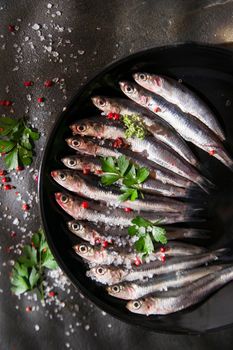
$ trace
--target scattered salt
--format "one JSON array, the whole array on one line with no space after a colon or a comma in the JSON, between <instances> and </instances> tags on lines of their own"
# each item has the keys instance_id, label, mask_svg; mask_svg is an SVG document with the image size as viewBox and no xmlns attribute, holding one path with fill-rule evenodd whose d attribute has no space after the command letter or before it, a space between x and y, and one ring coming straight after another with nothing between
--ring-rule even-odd
<instances>
[{"instance_id":1,"label":"scattered salt","mask_svg":"<svg viewBox=\"0 0 233 350\"><path fill-rule=\"evenodd\" d=\"M36 23L32 26L33 31L34 30L39 30L40 29L40 25Z\"/></svg>"}]
</instances>

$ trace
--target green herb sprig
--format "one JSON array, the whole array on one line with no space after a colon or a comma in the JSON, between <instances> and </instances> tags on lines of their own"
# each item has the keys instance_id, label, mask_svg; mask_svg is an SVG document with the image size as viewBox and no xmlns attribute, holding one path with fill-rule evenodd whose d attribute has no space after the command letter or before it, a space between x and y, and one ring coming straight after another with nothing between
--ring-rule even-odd
<instances>
[{"instance_id":1,"label":"green herb sprig","mask_svg":"<svg viewBox=\"0 0 233 350\"><path fill-rule=\"evenodd\" d=\"M144 139L147 133L147 130L143 122L142 118L138 115L123 115L122 117L122 121L126 128L125 133L126 138L129 138L134 136L140 139Z\"/></svg>"},{"instance_id":2,"label":"green herb sprig","mask_svg":"<svg viewBox=\"0 0 233 350\"><path fill-rule=\"evenodd\" d=\"M161 221L154 222L154 223L148 220L147 220L140 216L138 216L131 221L133 225L131 225L128 229L128 231L129 235L133 236L137 236L138 238L134 245L135 249L140 253L142 253L143 258L144 257L148 255L154 251L154 242L165 244L167 243L166 232L166 230L158 225L159 225Z\"/></svg>"},{"instance_id":3,"label":"green herb sprig","mask_svg":"<svg viewBox=\"0 0 233 350\"><path fill-rule=\"evenodd\" d=\"M32 162L34 141L38 140L40 136L38 132L33 131L30 127L26 125L24 118L17 120L12 118L6 117L0 117L0 153L6 153L4 159L6 166L9 170L16 169L19 165L19 163L25 166L30 165Z\"/></svg>"},{"instance_id":4,"label":"green herb sprig","mask_svg":"<svg viewBox=\"0 0 233 350\"><path fill-rule=\"evenodd\" d=\"M32 245L26 245L24 246L22 255L18 259L15 264L12 271L11 279L11 283L12 287L11 289L14 294L19 295L25 292L30 291L36 289L39 295L43 300L44 296L43 283L44 277L44 273L45 267L52 270L59 268L49 248L45 238L43 230L39 229L32 237Z\"/></svg>"},{"instance_id":5,"label":"green herb sprig","mask_svg":"<svg viewBox=\"0 0 233 350\"><path fill-rule=\"evenodd\" d=\"M143 199L143 195L140 191L140 184L144 182L149 176L149 170L144 167L140 168L133 164L124 156L117 157L119 158L111 157L101 158L102 168L103 173L101 177L101 183L106 186L111 185L119 181L122 183L121 190L124 193L118 197L120 201L126 201L128 198L132 201L136 200L139 196L139 192Z\"/></svg>"}]
</instances>

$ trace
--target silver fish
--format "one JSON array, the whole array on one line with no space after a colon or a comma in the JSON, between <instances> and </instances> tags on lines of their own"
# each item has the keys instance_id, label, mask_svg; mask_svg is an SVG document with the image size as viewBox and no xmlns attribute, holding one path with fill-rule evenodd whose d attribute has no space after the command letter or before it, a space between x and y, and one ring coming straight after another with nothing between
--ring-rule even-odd
<instances>
[{"instance_id":1,"label":"silver fish","mask_svg":"<svg viewBox=\"0 0 233 350\"><path fill-rule=\"evenodd\" d=\"M164 76L160 76L153 74L146 73L142 72L143 73L135 73L133 76L136 82L140 85L148 90L157 94L164 98L168 101L178 106L183 112L188 113L196 117L217 135L221 140L225 140L224 133L220 125L216 119L213 113L210 109L201 98L200 98L192 91L184 85L173 79Z\"/></svg>"},{"instance_id":2,"label":"silver fish","mask_svg":"<svg viewBox=\"0 0 233 350\"><path fill-rule=\"evenodd\" d=\"M195 145L221 161L223 164L231 169L233 168L233 161L227 153L217 136L204 124L201 121L189 114L182 112L179 107L167 101L162 97L151 92L134 83L128 82L120 82L121 90L130 98L139 104L154 112L167 121L170 125L174 127L181 136L187 141L191 142Z\"/></svg>"},{"instance_id":3,"label":"silver fish","mask_svg":"<svg viewBox=\"0 0 233 350\"><path fill-rule=\"evenodd\" d=\"M165 293L159 293L154 296L148 297L144 299L129 301L126 306L129 311L139 314L147 315L164 315L173 313L187 308L200 302L212 293L231 281L233 280L233 267L231 266L216 272L214 272L195 281L190 285L182 288L178 288L173 291L169 291Z\"/></svg>"},{"instance_id":4,"label":"silver fish","mask_svg":"<svg viewBox=\"0 0 233 350\"><path fill-rule=\"evenodd\" d=\"M165 197L154 196L149 199L138 199L134 201L128 200L123 201L119 201L119 197L121 193L114 190L112 191L98 185L99 184L93 185L89 182L83 178L76 172L72 170L69 169L57 170L51 172L51 175L54 180L62 186L70 191L74 192L78 194L82 197L89 198L98 201L104 202L114 207L128 208L139 211L161 212L190 212L198 210L191 205L192 204L187 204L174 199L170 199Z\"/></svg>"},{"instance_id":5,"label":"silver fish","mask_svg":"<svg viewBox=\"0 0 233 350\"><path fill-rule=\"evenodd\" d=\"M81 154L87 155L109 157L107 156L118 157L123 154L129 158L132 162L142 167L146 167L150 170L150 174L151 178L156 179L164 183L170 184L176 186L186 188L192 188L194 183L172 172L167 169L163 168L151 161L145 159L140 154L136 154L125 147L118 149L113 147L113 143L107 140L90 140L87 138L79 136L75 136L67 139L66 141L70 147L77 151Z\"/></svg>"},{"instance_id":6,"label":"silver fish","mask_svg":"<svg viewBox=\"0 0 233 350\"><path fill-rule=\"evenodd\" d=\"M174 152L169 147L155 139L151 136L146 136L143 140L138 138L127 138L127 140L124 140L124 144L129 145L132 151L141 154L150 160L163 167L168 169L177 174L184 177L193 182L197 184L203 188L204 183L206 187L206 181L193 167ZM86 120L82 120L82 121L71 126L73 133L79 133L86 136L90 136L109 139L116 138L124 139L124 132L121 128L111 124L104 124L101 120L97 121ZM81 126L84 131L79 131Z\"/></svg>"},{"instance_id":7,"label":"silver fish","mask_svg":"<svg viewBox=\"0 0 233 350\"><path fill-rule=\"evenodd\" d=\"M96 225L86 222L72 220L67 223L69 230L77 236L88 242L92 245L100 244L106 241L115 245L124 246L129 245L133 245L133 240L131 243L131 238L128 233L128 229L103 225ZM188 229L180 228L175 228L165 227L166 231L166 236L168 240L176 240L188 238L193 238L204 239L208 238L207 231L199 229L186 228Z\"/></svg>"},{"instance_id":8,"label":"silver fish","mask_svg":"<svg viewBox=\"0 0 233 350\"><path fill-rule=\"evenodd\" d=\"M185 270L200 266L206 263L217 260L221 256L225 254L229 250L225 249L220 249L218 250L209 252L195 255L191 256L191 255L184 257L185 256L180 257L168 258L165 263L161 263L160 261L156 261L133 268L130 270L122 267L104 266L100 266L94 267L87 271L87 276L103 284L111 285L126 281L144 280L152 277L158 275L174 272L181 270Z\"/></svg>"},{"instance_id":9,"label":"silver fish","mask_svg":"<svg viewBox=\"0 0 233 350\"><path fill-rule=\"evenodd\" d=\"M188 146L178 133L169 124L159 117L155 118L153 113L141 107L137 104L132 101L126 99L116 98L110 98L103 96L96 96L92 98L92 100L96 107L108 114L110 112L117 113L123 115L139 115L142 119L145 126L152 135L160 141L164 142L166 144L192 165L197 166L198 162L196 158L191 151Z\"/></svg>"},{"instance_id":10,"label":"silver fish","mask_svg":"<svg viewBox=\"0 0 233 350\"><path fill-rule=\"evenodd\" d=\"M180 271L160 277L153 278L146 282L137 282L137 281L129 283L116 284L112 286L107 287L107 292L112 296L126 300L134 300L159 291L165 291L169 288L176 288L185 286L192 283L194 281L209 274L223 269L224 265L212 265L214 266L204 267L186 271Z\"/></svg>"},{"instance_id":11,"label":"silver fish","mask_svg":"<svg viewBox=\"0 0 233 350\"><path fill-rule=\"evenodd\" d=\"M64 211L77 220L85 220L96 223L103 223L109 225L121 226L123 227L131 225L131 221L135 218L135 212L126 212L122 209L108 208L104 207L99 203L91 201L85 202L84 201L85 205L83 205L83 200L79 198L67 194L61 193L55 193L55 198L57 202ZM160 220L164 224L179 222L194 221L200 221L200 218L193 217L189 215L182 213L158 213L144 212L143 217L153 222Z\"/></svg>"},{"instance_id":12,"label":"silver fish","mask_svg":"<svg viewBox=\"0 0 233 350\"><path fill-rule=\"evenodd\" d=\"M190 191L187 189L169 184L163 182L155 179L147 179L147 181L141 184L137 184L140 190L145 193L156 194L160 194L164 196L170 197L189 198L190 196ZM65 156L67 157L61 158L64 165L71 169L77 170L81 170L86 176L89 172L97 176L101 176L103 173L100 159L94 157L78 155ZM115 184L119 187L123 183L119 182Z\"/></svg>"},{"instance_id":13,"label":"silver fish","mask_svg":"<svg viewBox=\"0 0 233 350\"><path fill-rule=\"evenodd\" d=\"M136 259L140 259L143 263L142 254L135 251L130 252L117 250L111 248L109 249L105 249L91 246L87 243L81 243L74 246L73 248L77 254L89 262L102 265L112 265L110 264L119 265L127 265L136 261ZM173 243L175 242L169 244L169 248L166 246L166 256L183 256L197 254L204 252L205 250L204 248L182 243ZM147 262L157 260L161 258L163 254L158 247L155 251L148 255Z\"/></svg>"}]
</instances>

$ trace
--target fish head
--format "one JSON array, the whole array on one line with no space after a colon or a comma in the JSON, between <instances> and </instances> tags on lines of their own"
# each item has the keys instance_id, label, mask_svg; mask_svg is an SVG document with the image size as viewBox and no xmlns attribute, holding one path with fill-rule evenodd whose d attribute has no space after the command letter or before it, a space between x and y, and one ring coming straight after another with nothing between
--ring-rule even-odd
<instances>
[{"instance_id":1,"label":"fish head","mask_svg":"<svg viewBox=\"0 0 233 350\"><path fill-rule=\"evenodd\" d=\"M67 144L72 148L78 151L88 154L95 155L97 145L90 141L84 139L81 137L75 136L67 139L66 140Z\"/></svg>"},{"instance_id":2,"label":"fish head","mask_svg":"<svg viewBox=\"0 0 233 350\"><path fill-rule=\"evenodd\" d=\"M103 96L95 96L91 98L93 103L96 107L104 112L111 112L111 105L109 99Z\"/></svg>"},{"instance_id":3,"label":"fish head","mask_svg":"<svg viewBox=\"0 0 233 350\"><path fill-rule=\"evenodd\" d=\"M114 113L121 114L121 109L119 105L115 102L113 98L106 97L102 96L95 96L91 98L95 106L101 110L106 113Z\"/></svg>"},{"instance_id":4,"label":"fish head","mask_svg":"<svg viewBox=\"0 0 233 350\"><path fill-rule=\"evenodd\" d=\"M132 300L127 303L126 308L131 312L138 314L146 315L150 314L150 307L146 300L140 299L136 300Z\"/></svg>"},{"instance_id":5,"label":"fish head","mask_svg":"<svg viewBox=\"0 0 233 350\"><path fill-rule=\"evenodd\" d=\"M72 213L73 208L74 206L75 200L73 196L58 192L56 193L55 194L55 198L60 207L66 211L68 213Z\"/></svg>"},{"instance_id":6,"label":"fish head","mask_svg":"<svg viewBox=\"0 0 233 350\"><path fill-rule=\"evenodd\" d=\"M120 87L123 93L131 99L137 102L137 101L141 100L139 92L139 88L138 85L132 82L124 81L120 81L122 82L119 82Z\"/></svg>"},{"instance_id":7,"label":"fish head","mask_svg":"<svg viewBox=\"0 0 233 350\"><path fill-rule=\"evenodd\" d=\"M61 159L61 160L65 166L69 168L78 170L82 170L83 166L82 161L80 158L75 155L76 156L68 156Z\"/></svg>"},{"instance_id":8,"label":"fish head","mask_svg":"<svg viewBox=\"0 0 233 350\"><path fill-rule=\"evenodd\" d=\"M65 188L73 192L74 188L78 190L84 184L84 180L75 172L71 170L67 169L62 169L64 170L56 170L51 172L51 175L54 180L59 184Z\"/></svg>"},{"instance_id":9,"label":"fish head","mask_svg":"<svg viewBox=\"0 0 233 350\"><path fill-rule=\"evenodd\" d=\"M84 136L88 136L100 138L104 136L103 135L105 127L103 123L101 122L95 122L88 120L83 120L70 126L71 129L73 133L73 135L77 135L78 134Z\"/></svg>"},{"instance_id":10,"label":"fish head","mask_svg":"<svg viewBox=\"0 0 233 350\"><path fill-rule=\"evenodd\" d=\"M133 77L136 82L143 87L151 91L158 92L162 87L164 82L163 78L157 75L143 72L138 72L134 74L133 73Z\"/></svg>"},{"instance_id":11,"label":"fish head","mask_svg":"<svg viewBox=\"0 0 233 350\"><path fill-rule=\"evenodd\" d=\"M97 237L96 231L92 229L89 225L83 224L82 224L76 220L72 220L67 223L69 230L76 235L84 240L85 240L91 243L91 244L95 244Z\"/></svg>"},{"instance_id":12,"label":"fish head","mask_svg":"<svg viewBox=\"0 0 233 350\"><path fill-rule=\"evenodd\" d=\"M108 266L97 266L92 268L87 272L87 276L103 284L115 284L121 282L124 272L122 269Z\"/></svg>"},{"instance_id":13,"label":"fish head","mask_svg":"<svg viewBox=\"0 0 233 350\"><path fill-rule=\"evenodd\" d=\"M78 255L85 259L89 261L94 261L96 253L93 247L90 245L86 243L82 243L75 245L73 248Z\"/></svg>"},{"instance_id":14,"label":"fish head","mask_svg":"<svg viewBox=\"0 0 233 350\"><path fill-rule=\"evenodd\" d=\"M81 223L76 220L72 220L67 223L67 225L70 231L72 232L81 238L85 239L86 234L85 236L86 231L85 226L81 224Z\"/></svg>"},{"instance_id":15,"label":"fish head","mask_svg":"<svg viewBox=\"0 0 233 350\"><path fill-rule=\"evenodd\" d=\"M107 287L107 293L115 297L123 299L132 299L133 297L134 288L134 284L133 283L131 284L117 284Z\"/></svg>"}]
</instances>

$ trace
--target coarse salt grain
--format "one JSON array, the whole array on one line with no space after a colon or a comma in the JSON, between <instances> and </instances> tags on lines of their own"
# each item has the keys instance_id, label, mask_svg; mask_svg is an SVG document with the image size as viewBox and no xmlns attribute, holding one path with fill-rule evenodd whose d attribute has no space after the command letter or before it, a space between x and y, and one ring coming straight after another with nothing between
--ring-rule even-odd
<instances>
[{"instance_id":1,"label":"coarse salt grain","mask_svg":"<svg viewBox=\"0 0 233 350\"><path fill-rule=\"evenodd\" d=\"M39 30L40 29L40 25L36 23L32 26L33 31L34 30Z\"/></svg>"},{"instance_id":2,"label":"coarse salt grain","mask_svg":"<svg viewBox=\"0 0 233 350\"><path fill-rule=\"evenodd\" d=\"M15 218L13 222L13 225L18 225L19 223L19 219L17 218Z\"/></svg>"}]
</instances>

